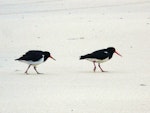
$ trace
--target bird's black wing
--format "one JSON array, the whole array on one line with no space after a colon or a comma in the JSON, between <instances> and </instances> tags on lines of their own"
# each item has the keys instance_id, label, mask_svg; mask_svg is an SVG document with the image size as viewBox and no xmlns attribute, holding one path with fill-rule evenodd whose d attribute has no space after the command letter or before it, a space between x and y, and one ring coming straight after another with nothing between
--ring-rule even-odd
<instances>
[{"instance_id":1,"label":"bird's black wing","mask_svg":"<svg viewBox=\"0 0 150 113\"><path fill-rule=\"evenodd\" d=\"M107 49L102 49L104 50L99 50L94 52L88 55L92 58L101 59L102 60L109 57L109 53L105 50Z\"/></svg>"},{"instance_id":2,"label":"bird's black wing","mask_svg":"<svg viewBox=\"0 0 150 113\"><path fill-rule=\"evenodd\" d=\"M43 52L41 51L36 50L33 50L29 51L26 53L21 57L16 60L22 60L31 61L29 60L34 61L38 61L41 57L42 59Z\"/></svg>"},{"instance_id":3,"label":"bird's black wing","mask_svg":"<svg viewBox=\"0 0 150 113\"><path fill-rule=\"evenodd\" d=\"M81 56L80 59L92 58L97 59L101 59L102 60L109 57L109 53L105 50L107 49L102 49L104 50L99 50L92 53Z\"/></svg>"}]
</instances>

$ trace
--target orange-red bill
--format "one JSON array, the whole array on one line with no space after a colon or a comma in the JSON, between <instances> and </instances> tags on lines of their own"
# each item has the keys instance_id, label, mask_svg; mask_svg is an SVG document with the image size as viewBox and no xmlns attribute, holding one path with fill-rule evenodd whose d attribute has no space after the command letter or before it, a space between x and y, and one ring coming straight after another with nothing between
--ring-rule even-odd
<instances>
[{"instance_id":1,"label":"orange-red bill","mask_svg":"<svg viewBox=\"0 0 150 113\"><path fill-rule=\"evenodd\" d=\"M123 56L116 51L115 52L116 54L122 57Z\"/></svg>"},{"instance_id":2,"label":"orange-red bill","mask_svg":"<svg viewBox=\"0 0 150 113\"><path fill-rule=\"evenodd\" d=\"M49 57L52 58L53 60L57 60L51 56Z\"/></svg>"}]
</instances>

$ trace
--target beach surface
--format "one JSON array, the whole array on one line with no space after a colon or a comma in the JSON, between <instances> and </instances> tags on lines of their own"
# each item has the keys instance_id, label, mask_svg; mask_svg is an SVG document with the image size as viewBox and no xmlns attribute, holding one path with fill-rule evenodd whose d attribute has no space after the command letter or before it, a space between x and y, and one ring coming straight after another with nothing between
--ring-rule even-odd
<instances>
[{"instance_id":1,"label":"beach surface","mask_svg":"<svg viewBox=\"0 0 150 113\"><path fill-rule=\"evenodd\" d=\"M126 0L113 0L109 1L103 0L88 0L84 1L78 0L29 0L31 1L19 0L10 1L1 0L0 5L0 88L0 113L149 113L150 111L150 54L149 50L150 46L150 0L132 0L134 1ZM33 68L29 68L29 74L27 75L24 73L28 66L26 64L13 60L18 58L29 50L38 50L49 51L56 61L49 59L44 63L37 67L38 71L44 74L36 74ZM93 72L93 65L91 62L84 60L79 60L79 56L108 47L115 47L116 49L123 57L114 54L112 59L106 63L102 63L101 66L106 72L101 72L98 66L96 72Z\"/></svg>"}]
</instances>

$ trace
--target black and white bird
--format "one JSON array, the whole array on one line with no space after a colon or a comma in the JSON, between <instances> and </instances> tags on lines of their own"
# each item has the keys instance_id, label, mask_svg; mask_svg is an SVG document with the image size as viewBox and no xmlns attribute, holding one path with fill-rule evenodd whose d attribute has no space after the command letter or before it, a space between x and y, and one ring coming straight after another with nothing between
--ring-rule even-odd
<instances>
[{"instance_id":1,"label":"black and white bird","mask_svg":"<svg viewBox=\"0 0 150 113\"><path fill-rule=\"evenodd\" d=\"M27 75L28 73L28 71L31 66L33 66L35 71L38 73L36 74L41 74L37 71L36 66L44 62L49 58L53 58L51 59L56 60L51 56L50 52L46 51L35 50L31 50L27 52L24 54L24 55L17 59L14 59L22 62L23 62L29 65L26 71L25 72Z\"/></svg>"},{"instance_id":2,"label":"black and white bird","mask_svg":"<svg viewBox=\"0 0 150 113\"><path fill-rule=\"evenodd\" d=\"M107 61L111 59L114 53L115 53L120 56L121 56L115 49L114 47L108 47L107 49L103 49L96 51L92 52L92 53L84 55L80 57L80 60L85 59L89 61L93 62L94 66L94 69L93 69L95 73L96 69L96 64L94 63L98 63L98 65L102 72L103 72L105 71L101 68L100 64Z\"/></svg>"}]
</instances>

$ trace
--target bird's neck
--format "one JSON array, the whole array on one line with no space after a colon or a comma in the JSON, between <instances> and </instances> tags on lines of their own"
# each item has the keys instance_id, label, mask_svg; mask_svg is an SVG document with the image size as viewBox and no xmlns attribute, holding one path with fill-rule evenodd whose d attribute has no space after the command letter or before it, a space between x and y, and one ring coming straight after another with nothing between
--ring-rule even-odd
<instances>
[{"instance_id":1,"label":"bird's neck","mask_svg":"<svg viewBox=\"0 0 150 113\"><path fill-rule=\"evenodd\" d=\"M110 53L109 58L110 60L112 58L113 54L114 53Z\"/></svg>"}]
</instances>

